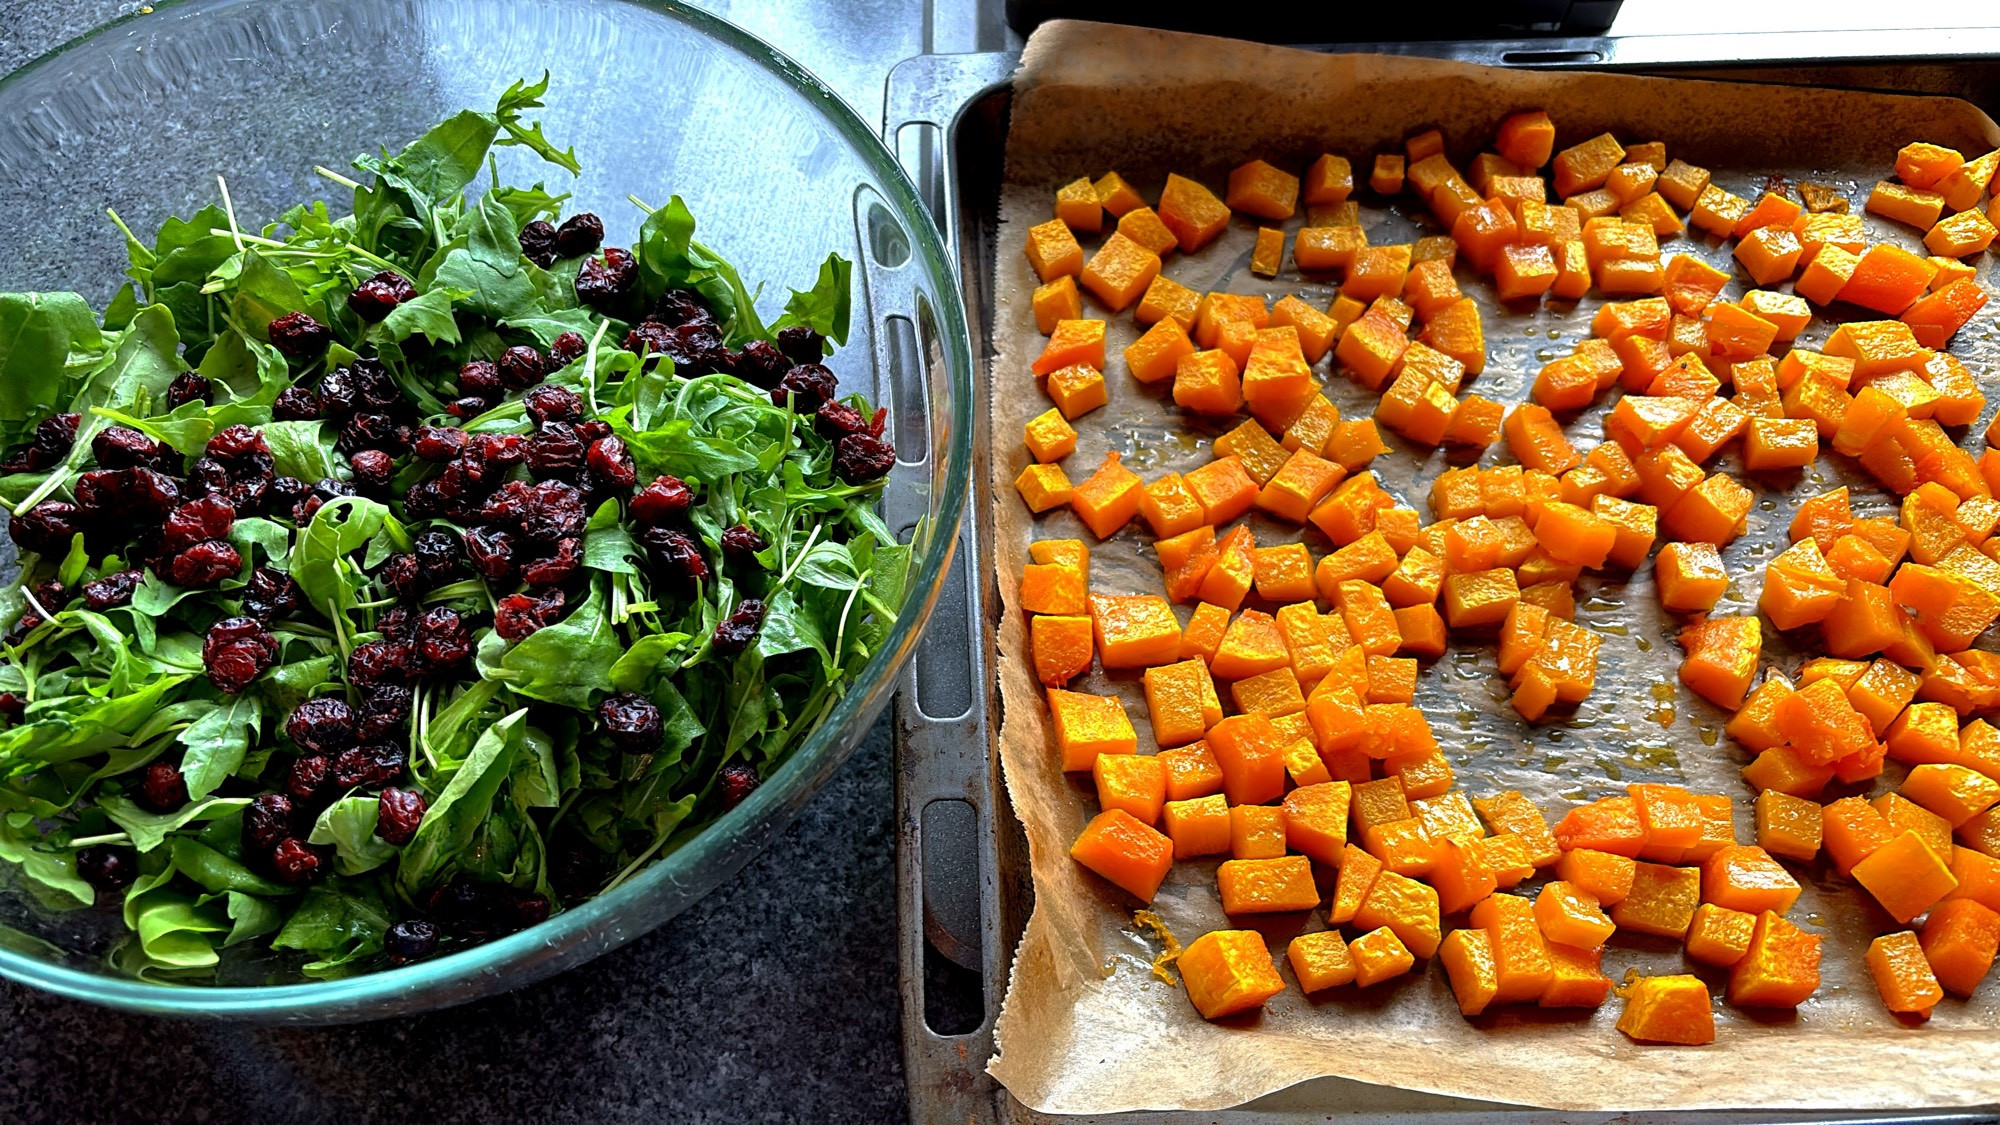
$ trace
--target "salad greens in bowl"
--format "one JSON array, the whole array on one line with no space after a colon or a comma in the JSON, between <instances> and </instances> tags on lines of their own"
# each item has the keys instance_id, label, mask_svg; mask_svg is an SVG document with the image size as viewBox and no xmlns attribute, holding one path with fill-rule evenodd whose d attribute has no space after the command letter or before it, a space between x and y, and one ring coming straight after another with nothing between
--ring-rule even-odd
<instances>
[{"instance_id":1,"label":"salad greens in bowl","mask_svg":"<svg viewBox=\"0 0 2000 1125\"><path fill-rule=\"evenodd\" d=\"M0 852L13 905L0 915L0 972L94 1000L185 1014L340 1020L453 1002L534 978L641 933L736 867L838 761L892 689L942 577L966 476L965 425L907 425L835 374L874 363L853 260L835 248L781 300L744 278L677 193L594 213L562 189L585 166L543 116L561 106L561 75L508 84L495 100L315 174L324 195L254 218L219 175L213 202L145 230L108 211L126 247L125 280L104 303L48 287L0 292L0 483L19 566L0 596ZM697 13L670 10L653 23L799 83L766 48ZM861 147L876 208L909 191L878 144L822 102L844 142ZM942 251L930 233L918 311L959 323ZM964 398L965 346L954 339L944 398ZM925 502L905 528L885 519L899 490ZM898 434L925 447L898 457Z\"/></svg>"}]
</instances>

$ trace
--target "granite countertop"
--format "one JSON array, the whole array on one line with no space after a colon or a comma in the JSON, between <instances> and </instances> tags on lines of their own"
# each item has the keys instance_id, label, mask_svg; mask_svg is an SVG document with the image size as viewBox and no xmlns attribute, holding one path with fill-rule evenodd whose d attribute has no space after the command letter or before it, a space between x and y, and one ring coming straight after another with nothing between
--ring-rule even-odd
<instances>
[{"instance_id":1,"label":"granite countertop","mask_svg":"<svg viewBox=\"0 0 2000 1125\"><path fill-rule=\"evenodd\" d=\"M906 1117L899 1035L891 747L885 719L783 835L739 875L659 930L568 974L503 997L421 1017L331 1029L283 1030L172 1022L115 1013L0 981L0 1119L27 1122L127 1121L402 1122L745 1120L885 1121ZM883 78L894 61L926 49L925 0L740 2L697 0L767 38L825 76L866 117L879 117ZM0 0L0 74L139 5L135 0ZM839 34L866 25L867 37Z\"/></svg>"}]
</instances>

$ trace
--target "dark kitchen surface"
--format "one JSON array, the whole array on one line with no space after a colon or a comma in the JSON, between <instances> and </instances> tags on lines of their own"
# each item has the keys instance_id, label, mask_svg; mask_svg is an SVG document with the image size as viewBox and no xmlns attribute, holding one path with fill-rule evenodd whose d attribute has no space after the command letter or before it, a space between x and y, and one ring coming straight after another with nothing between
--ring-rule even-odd
<instances>
[{"instance_id":1,"label":"dark kitchen surface","mask_svg":"<svg viewBox=\"0 0 2000 1125\"><path fill-rule=\"evenodd\" d=\"M784 835L739 875L661 929L579 969L501 998L418 1018L330 1029L281 1030L178 1023L117 1014L0 981L0 1120L26 1122L395 1122L892 1121L906 1118L899 1038L890 737L886 717ZM880 120L883 81L894 62L927 49L962 51L1001 46L978 40L972 14L927 16L925 0L711 0L701 4L769 40L821 75L867 119ZM0 74L94 27L141 7L130 0L0 0Z\"/></svg>"}]
</instances>

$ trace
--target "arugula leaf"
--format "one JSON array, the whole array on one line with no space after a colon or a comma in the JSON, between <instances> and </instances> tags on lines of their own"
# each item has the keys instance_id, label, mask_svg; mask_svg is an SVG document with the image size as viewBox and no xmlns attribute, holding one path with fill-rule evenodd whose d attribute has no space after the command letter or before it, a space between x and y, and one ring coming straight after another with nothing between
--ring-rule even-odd
<instances>
[{"instance_id":1,"label":"arugula leaf","mask_svg":"<svg viewBox=\"0 0 2000 1125\"><path fill-rule=\"evenodd\" d=\"M181 766L190 798L197 800L211 793L242 765L246 753L258 734L262 719L262 699L257 693L245 692L226 699L182 732L179 740L185 747Z\"/></svg>"},{"instance_id":2,"label":"arugula leaf","mask_svg":"<svg viewBox=\"0 0 2000 1125\"><path fill-rule=\"evenodd\" d=\"M733 265L692 239L696 222L680 196L674 195L668 205L652 212L642 225L636 251L642 283L649 299L656 299L668 288L691 288L701 293L722 323L726 343L733 347L754 339L768 339L770 335L757 313L754 295L749 292Z\"/></svg>"},{"instance_id":3,"label":"arugula leaf","mask_svg":"<svg viewBox=\"0 0 2000 1125\"><path fill-rule=\"evenodd\" d=\"M471 840L478 827L490 812L494 796L512 769L513 759L524 743L527 711L524 707L504 717L481 736L463 764L458 768L442 792L431 802L410 843L403 848L396 876L403 893L413 895L431 882Z\"/></svg>"},{"instance_id":4,"label":"arugula leaf","mask_svg":"<svg viewBox=\"0 0 2000 1125\"><path fill-rule=\"evenodd\" d=\"M12 444L28 434L42 419L59 412L69 399L73 382L70 359L73 352L99 352L103 347L96 317L86 302L76 293L0 293L0 444Z\"/></svg>"},{"instance_id":5,"label":"arugula leaf","mask_svg":"<svg viewBox=\"0 0 2000 1125\"><path fill-rule=\"evenodd\" d=\"M454 231L454 239L463 239L463 246L449 252L436 272L433 283L469 293L462 303L467 310L501 321L533 313L538 293L529 272L531 265L521 253L517 221L503 204L484 198L478 206L467 211Z\"/></svg>"},{"instance_id":6,"label":"arugula leaf","mask_svg":"<svg viewBox=\"0 0 2000 1125\"><path fill-rule=\"evenodd\" d=\"M271 451L277 473L310 483L337 476L340 471L333 453L334 432L317 420L272 421L259 429Z\"/></svg>"},{"instance_id":7,"label":"arugula leaf","mask_svg":"<svg viewBox=\"0 0 2000 1125\"><path fill-rule=\"evenodd\" d=\"M70 910L94 904L95 890L76 874L74 852L42 850L32 815L27 813L10 813L0 818L0 859L17 865L27 888L40 904L51 910Z\"/></svg>"},{"instance_id":8,"label":"arugula leaf","mask_svg":"<svg viewBox=\"0 0 2000 1125\"><path fill-rule=\"evenodd\" d=\"M471 292L446 288L434 288L414 299L398 304L381 323L379 331L389 339L401 341L419 333L434 344L458 344L461 338L457 323L452 313L453 300L469 297Z\"/></svg>"},{"instance_id":9,"label":"arugula leaf","mask_svg":"<svg viewBox=\"0 0 2000 1125\"><path fill-rule=\"evenodd\" d=\"M541 97L549 87L549 75L546 70L540 81L532 85L518 79L500 97L497 108L500 127L507 135L495 142L500 145L516 145L528 147L547 162L563 167L573 175L580 174L581 168L573 149L559 150L544 136L540 122L524 125L519 120L522 111L544 107Z\"/></svg>"},{"instance_id":10,"label":"arugula leaf","mask_svg":"<svg viewBox=\"0 0 2000 1125\"><path fill-rule=\"evenodd\" d=\"M293 277L253 248L242 251L241 266L236 280L231 315L237 324L253 331L261 338L266 338L269 323L283 315L306 310L309 302Z\"/></svg>"},{"instance_id":11,"label":"arugula leaf","mask_svg":"<svg viewBox=\"0 0 2000 1125\"><path fill-rule=\"evenodd\" d=\"M795 325L809 326L834 344L844 345L850 329L852 264L837 254L830 254L822 265L815 285L808 291L793 291L782 315L772 326L773 333Z\"/></svg>"}]
</instances>

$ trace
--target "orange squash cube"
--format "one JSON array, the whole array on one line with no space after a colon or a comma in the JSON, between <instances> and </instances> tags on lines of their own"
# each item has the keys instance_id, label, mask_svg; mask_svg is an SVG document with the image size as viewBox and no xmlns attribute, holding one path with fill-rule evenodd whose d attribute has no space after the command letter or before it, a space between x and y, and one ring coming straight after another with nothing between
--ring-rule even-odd
<instances>
[{"instance_id":1,"label":"orange squash cube","mask_svg":"<svg viewBox=\"0 0 2000 1125\"><path fill-rule=\"evenodd\" d=\"M1969 997L1990 971L2000 944L2000 914L1972 899L1952 899L1939 904L1931 913L1921 932L1921 948L1938 981L1946 990Z\"/></svg>"},{"instance_id":2,"label":"orange squash cube","mask_svg":"<svg viewBox=\"0 0 2000 1125\"><path fill-rule=\"evenodd\" d=\"M1527 898L1497 892L1477 904L1470 913L1471 924L1486 931L1492 941L1498 986L1495 1001L1503 1003L1537 1000L1553 978L1553 969L1542 932L1538 924L1534 905Z\"/></svg>"},{"instance_id":3,"label":"orange squash cube","mask_svg":"<svg viewBox=\"0 0 2000 1125\"><path fill-rule=\"evenodd\" d=\"M1937 222L1943 210L1944 200L1940 193L1922 188L1880 180L1874 185L1865 204L1865 210L1922 229L1927 229Z\"/></svg>"},{"instance_id":4,"label":"orange squash cube","mask_svg":"<svg viewBox=\"0 0 2000 1125\"><path fill-rule=\"evenodd\" d=\"M1166 796L1170 802L1187 801L1220 793L1222 786L1222 774L1205 742L1196 742L1178 748L1161 750L1157 755L1166 770Z\"/></svg>"},{"instance_id":5,"label":"orange squash cube","mask_svg":"<svg viewBox=\"0 0 2000 1125\"><path fill-rule=\"evenodd\" d=\"M1536 110L1513 114L1502 121L1494 142L1495 148L1506 161L1523 170L1538 169L1549 161L1555 138L1555 127L1544 110Z\"/></svg>"},{"instance_id":6,"label":"orange squash cube","mask_svg":"<svg viewBox=\"0 0 2000 1125\"><path fill-rule=\"evenodd\" d=\"M1081 247L1067 225L1059 218L1030 227L1025 246L1026 254L1039 279L1046 284L1060 277L1079 274L1083 267L1083 257Z\"/></svg>"},{"instance_id":7,"label":"orange squash cube","mask_svg":"<svg viewBox=\"0 0 2000 1125\"><path fill-rule=\"evenodd\" d=\"M2000 782L1962 765L1929 762L1913 767L1899 790L1905 797L1940 817L1955 829L2000 801Z\"/></svg>"},{"instance_id":8,"label":"orange squash cube","mask_svg":"<svg viewBox=\"0 0 2000 1125\"><path fill-rule=\"evenodd\" d=\"M1352 167L1347 158L1323 153L1309 168L1304 178L1303 191L1305 202L1310 205L1337 205L1346 201L1353 189Z\"/></svg>"},{"instance_id":9,"label":"orange squash cube","mask_svg":"<svg viewBox=\"0 0 2000 1125\"><path fill-rule=\"evenodd\" d=\"M1356 938L1348 948L1356 966L1355 983L1362 988L1408 973L1414 964L1414 956L1391 927L1383 926Z\"/></svg>"},{"instance_id":10,"label":"orange squash cube","mask_svg":"<svg viewBox=\"0 0 2000 1125\"><path fill-rule=\"evenodd\" d=\"M1618 928L1678 939L1684 938L1701 898L1702 873L1699 869L1676 867L1639 861L1635 866L1633 885L1629 894L1612 908L1611 917Z\"/></svg>"},{"instance_id":11,"label":"orange squash cube","mask_svg":"<svg viewBox=\"0 0 2000 1125\"><path fill-rule=\"evenodd\" d=\"M1286 988L1272 961L1263 936L1255 930L1219 930L1206 933L1189 944L1176 962L1189 998L1204 1018L1213 1020L1258 1007Z\"/></svg>"},{"instance_id":12,"label":"orange squash cube","mask_svg":"<svg viewBox=\"0 0 2000 1125\"><path fill-rule=\"evenodd\" d=\"M1276 913L1313 909L1320 901L1313 879L1310 860L1303 856L1278 856L1269 858L1235 859L1222 862L1217 869L1217 884L1224 911L1229 914ZM1276 809L1268 809L1278 834L1279 845L1282 849L1282 813ZM1233 830L1248 809L1240 806L1231 810Z\"/></svg>"},{"instance_id":13,"label":"orange squash cube","mask_svg":"<svg viewBox=\"0 0 2000 1125\"><path fill-rule=\"evenodd\" d=\"M1260 714L1230 716L1211 726L1205 740L1223 775L1224 791L1232 805L1266 803L1282 795L1286 778L1282 760L1283 743L1280 736L1268 717Z\"/></svg>"},{"instance_id":14,"label":"orange squash cube","mask_svg":"<svg viewBox=\"0 0 2000 1125\"><path fill-rule=\"evenodd\" d=\"M1351 785L1345 781L1325 781L1296 788L1285 797L1282 807L1285 823L1285 843L1290 849L1329 866L1339 866L1347 849L1347 826L1351 796Z\"/></svg>"},{"instance_id":15,"label":"orange squash cube","mask_svg":"<svg viewBox=\"0 0 2000 1125\"><path fill-rule=\"evenodd\" d=\"M1746 954L1731 967L1728 998L1732 1004L1747 1007L1796 1007L1818 989L1822 938L1807 933L1772 911L1760 912Z\"/></svg>"},{"instance_id":16,"label":"orange squash cube","mask_svg":"<svg viewBox=\"0 0 2000 1125\"><path fill-rule=\"evenodd\" d=\"M1105 810L1121 809L1149 827L1159 821L1165 798L1166 767L1155 756L1130 755L1100 755L1092 769L1099 806Z\"/></svg>"},{"instance_id":17,"label":"orange squash cube","mask_svg":"<svg viewBox=\"0 0 2000 1125\"><path fill-rule=\"evenodd\" d=\"M1611 172L1625 160L1625 150L1610 133L1604 133L1556 154L1553 169L1553 185L1558 195L1565 198L1603 185Z\"/></svg>"},{"instance_id":18,"label":"orange squash cube","mask_svg":"<svg viewBox=\"0 0 2000 1125\"><path fill-rule=\"evenodd\" d=\"M1230 809L1230 853L1236 860L1274 859L1286 855L1285 827L1282 809L1260 805L1238 805Z\"/></svg>"},{"instance_id":19,"label":"orange squash cube","mask_svg":"<svg viewBox=\"0 0 2000 1125\"><path fill-rule=\"evenodd\" d=\"M1326 930L1300 935L1291 940L1287 948L1287 960L1303 992L1310 993L1350 983L1356 979L1357 964L1338 930Z\"/></svg>"},{"instance_id":20,"label":"orange squash cube","mask_svg":"<svg viewBox=\"0 0 2000 1125\"><path fill-rule=\"evenodd\" d=\"M1142 678L1156 744L1165 749L1199 741L1209 727L1221 719L1221 709L1207 666L1197 658L1145 668Z\"/></svg>"},{"instance_id":21,"label":"orange squash cube","mask_svg":"<svg viewBox=\"0 0 2000 1125\"><path fill-rule=\"evenodd\" d=\"M1704 903L1697 909L1685 943L1686 952L1691 958L1716 967L1729 967L1739 962L1748 951L1757 924L1757 916L1710 903Z\"/></svg>"},{"instance_id":22,"label":"orange squash cube","mask_svg":"<svg viewBox=\"0 0 2000 1125\"><path fill-rule=\"evenodd\" d=\"M1601 946L1615 930L1615 925L1603 911L1594 894L1559 879L1544 885L1534 902L1534 915L1546 942L1588 950Z\"/></svg>"},{"instance_id":23,"label":"orange squash cube","mask_svg":"<svg viewBox=\"0 0 2000 1125\"><path fill-rule=\"evenodd\" d=\"M1936 269L1923 259L1898 247L1887 244L1877 244L1862 254L1846 284L1839 292L1838 299L1893 316L1900 315L1924 295ZM1828 352L1838 354L1829 342Z\"/></svg>"},{"instance_id":24,"label":"orange squash cube","mask_svg":"<svg viewBox=\"0 0 2000 1125\"><path fill-rule=\"evenodd\" d=\"M1907 830L1875 848L1852 866L1851 876L1871 893L1898 922L1908 922L1941 901L1957 884L1947 864L1916 831Z\"/></svg>"},{"instance_id":25,"label":"orange squash cube","mask_svg":"<svg viewBox=\"0 0 2000 1125\"><path fill-rule=\"evenodd\" d=\"M1402 191L1405 178L1405 157L1397 154L1378 154L1375 158L1369 182L1372 190L1381 195L1395 195Z\"/></svg>"},{"instance_id":26,"label":"orange squash cube","mask_svg":"<svg viewBox=\"0 0 2000 1125\"><path fill-rule=\"evenodd\" d=\"M1173 846L1168 837L1123 810L1114 808L1099 813L1072 845L1069 853L1077 862L1143 901L1150 903L1173 863Z\"/></svg>"},{"instance_id":27,"label":"orange squash cube","mask_svg":"<svg viewBox=\"0 0 2000 1125\"><path fill-rule=\"evenodd\" d=\"M1761 847L1736 845L1722 848L1704 862L1701 873L1702 899L1720 906L1753 914L1768 910L1783 914L1796 901L1801 889L1796 880Z\"/></svg>"},{"instance_id":28,"label":"orange squash cube","mask_svg":"<svg viewBox=\"0 0 2000 1125\"><path fill-rule=\"evenodd\" d=\"M1390 870L1384 870L1375 876L1359 904L1352 919L1354 926L1363 929L1388 928L1412 954L1427 958L1435 954L1442 935L1437 894L1431 887Z\"/></svg>"},{"instance_id":29,"label":"orange squash cube","mask_svg":"<svg viewBox=\"0 0 2000 1125\"><path fill-rule=\"evenodd\" d=\"M1300 189L1300 178L1260 160L1253 160L1236 168L1230 173L1225 203L1232 210L1279 222L1289 219L1295 212Z\"/></svg>"},{"instance_id":30,"label":"orange squash cube","mask_svg":"<svg viewBox=\"0 0 2000 1125\"><path fill-rule=\"evenodd\" d=\"M1033 464L1025 466L1014 485L1032 511L1038 513L1067 505L1073 496L1072 485L1060 466L1051 464Z\"/></svg>"},{"instance_id":31,"label":"orange squash cube","mask_svg":"<svg viewBox=\"0 0 2000 1125\"><path fill-rule=\"evenodd\" d=\"M1230 208L1207 188L1195 181L1169 173L1158 204L1159 219L1173 232L1182 251L1193 253L1222 233L1230 218Z\"/></svg>"},{"instance_id":32,"label":"orange squash cube","mask_svg":"<svg viewBox=\"0 0 2000 1125\"><path fill-rule=\"evenodd\" d=\"M1438 958L1445 968L1461 1013L1467 1017L1479 1015L1497 998L1499 987L1493 942L1487 931L1476 928L1459 928L1446 935L1439 947Z\"/></svg>"},{"instance_id":33,"label":"orange squash cube","mask_svg":"<svg viewBox=\"0 0 2000 1125\"><path fill-rule=\"evenodd\" d=\"M1081 300L1074 275L1064 274L1034 289L1031 301L1039 331L1046 335L1051 334L1059 322L1066 319L1080 319L1082 315Z\"/></svg>"},{"instance_id":34,"label":"orange squash cube","mask_svg":"<svg viewBox=\"0 0 2000 1125\"><path fill-rule=\"evenodd\" d=\"M1688 974L1638 978L1626 990L1626 1007L1617 1024L1619 1030L1636 1041L1695 1046L1713 1043L1715 1035L1713 1011L1707 985L1699 978Z\"/></svg>"},{"instance_id":35,"label":"orange squash cube","mask_svg":"<svg viewBox=\"0 0 2000 1125\"><path fill-rule=\"evenodd\" d=\"M1899 933L1879 936L1870 945L1866 958L1868 967L1886 1007L1891 1011L1926 1018L1944 994L1915 932L1904 931Z\"/></svg>"},{"instance_id":36,"label":"orange squash cube","mask_svg":"<svg viewBox=\"0 0 2000 1125\"><path fill-rule=\"evenodd\" d=\"M1231 843L1231 820L1226 799L1220 792L1202 797L1167 801L1163 808L1163 823L1166 834L1172 842L1174 860L1229 853Z\"/></svg>"},{"instance_id":37,"label":"orange squash cube","mask_svg":"<svg viewBox=\"0 0 2000 1125\"><path fill-rule=\"evenodd\" d=\"M1229 354L1218 349L1190 353L1179 359L1175 366L1173 396L1177 405L1191 412L1214 416L1234 415L1243 406L1243 399L1237 364Z\"/></svg>"},{"instance_id":38,"label":"orange squash cube","mask_svg":"<svg viewBox=\"0 0 2000 1125\"><path fill-rule=\"evenodd\" d=\"M1767 852L1808 863L1817 856L1821 843L1823 827L1823 811L1817 803L1774 791L1759 793L1754 806L1758 844Z\"/></svg>"}]
</instances>

